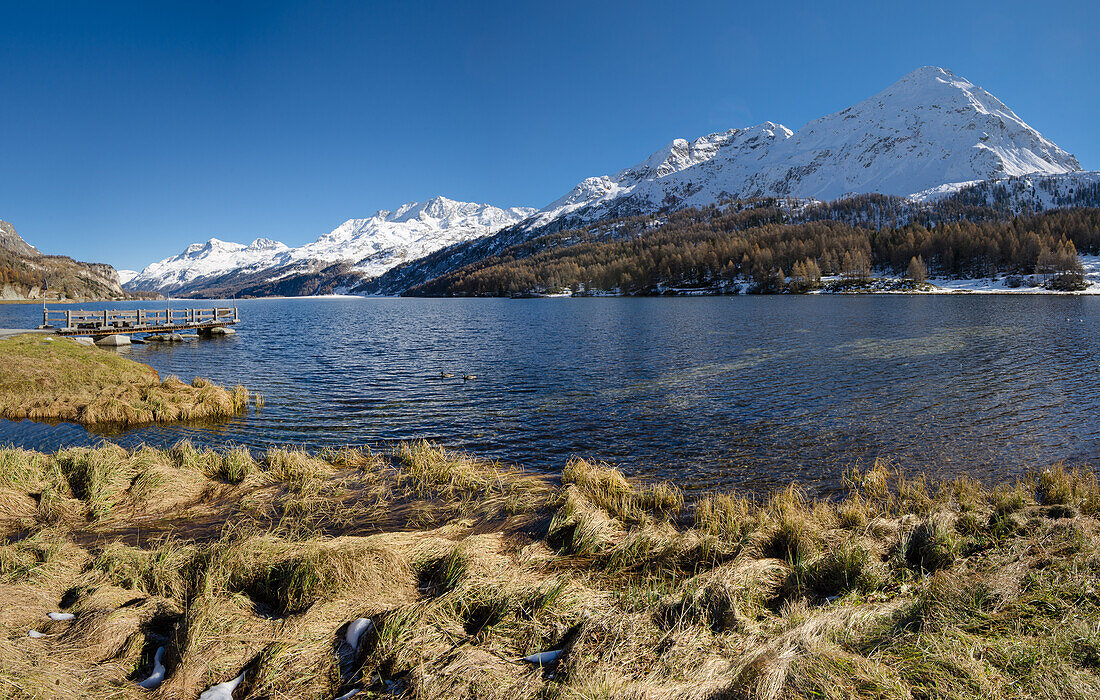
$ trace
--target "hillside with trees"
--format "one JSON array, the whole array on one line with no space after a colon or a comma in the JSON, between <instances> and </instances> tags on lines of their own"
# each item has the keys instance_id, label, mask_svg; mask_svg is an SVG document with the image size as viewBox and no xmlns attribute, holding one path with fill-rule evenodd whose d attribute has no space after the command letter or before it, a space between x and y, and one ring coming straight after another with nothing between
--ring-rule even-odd
<instances>
[{"instance_id":1,"label":"hillside with trees","mask_svg":"<svg viewBox=\"0 0 1100 700\"><path fill-rule=\"evenodd\" d=\"M951 199L917 212L900 198L867 195L791 213L774 202L736 203L728 206L685 210L658 217L638 217L602 222L595 226L548 234L410 289L410 294L492 296L571 291L575 293L614 292L626 294L662 294L674 288L729 292L747 281L756 292L807 291L816 287L822 275L840 275L850 279L868 278L873 272L910 277L982 278L998 274L1037 275L1050 287L1070 289L1080 283L1079 253L1100 254L1100 208L1059 209L1037 214L1007 216L991 207Z\"/></svg>"}]
</instances>

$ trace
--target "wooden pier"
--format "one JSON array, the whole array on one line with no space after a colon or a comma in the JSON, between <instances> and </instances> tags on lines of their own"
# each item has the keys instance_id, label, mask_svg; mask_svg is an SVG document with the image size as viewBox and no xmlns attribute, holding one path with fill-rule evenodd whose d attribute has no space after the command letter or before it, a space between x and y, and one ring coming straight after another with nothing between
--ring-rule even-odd
<instances>
[{"instance_id":1,"label":"wooden pier","mask_svg":"<svg viewBox=\"0 0 1100 700\"><path fill-rule=\"evenodd\" d=\"M87 311L59 310L43 309L43 329L54 329L58 336L90 336L96 338L114 335L157 334L173 333L186 330L196 330L202 335L209 335L213 329L231 326L239 322L237 307L224 308L152 309Z\"/></svg>"}]
</instances>

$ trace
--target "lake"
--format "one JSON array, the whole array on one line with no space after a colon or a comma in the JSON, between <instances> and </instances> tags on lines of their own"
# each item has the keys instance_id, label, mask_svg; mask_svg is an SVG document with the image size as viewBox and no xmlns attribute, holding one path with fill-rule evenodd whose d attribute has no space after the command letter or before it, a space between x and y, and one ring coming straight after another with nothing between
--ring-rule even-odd
<instances>
[{"instance_id":1,"label":"lake","mask_svg":"<svg viewBox=\"0 0 1100 700\"><path fill-rule=\"evenodd\" d=\"M226 385L240 383L265 395L266 407L220 424L141 428L109 436L121 443L167 445L185 437L204 445L300 445L310 449L421 438L538 470L559 471L573 454L612 462L631 474L672 480L690 491L738 486L762 491L797 479L824 493L836 486L845 468L886 458L911 471L942 475L968 473L990 481L1062 460L1074 463L1100 461L1100 419L1097 415L1100 298L1071 296L955 296L834 296L548 299L525 300L360 298L239 300L239 334L227 338L132 346L126 355L189 382L196 374ZM47 450L102 440L79 426L0 421L0 442ZM40 306L0 305L0 327L32 327L41 321ZM90 309L164 306L164 302L73 305ZM172 301L173 307L214 306L215 302Z\"/></svg>"}]
</instances>

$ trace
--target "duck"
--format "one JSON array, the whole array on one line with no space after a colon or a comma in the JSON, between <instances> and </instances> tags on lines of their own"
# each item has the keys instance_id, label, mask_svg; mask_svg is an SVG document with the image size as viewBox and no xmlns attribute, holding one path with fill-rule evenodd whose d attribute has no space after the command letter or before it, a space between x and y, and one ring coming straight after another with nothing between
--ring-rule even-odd
<instances>
[{"instance_id":1,"label":"duck","mask_svg":"<svg viewBox=\"0 0 1100 700\"><path fill-rule=\"evenodd\" d=\"M464 381L467 381L472 380L477 378L477 375L473 374L463 374L462 377Z\"/></svg>"},{"instance_id":2,"label":"duck","mask_svg":"<svg viewBox=\"0 0 1100 700\"><path fill-rule=\"evenodd\" d=\"M452 378L455 376L454 373L446 372L440 372L440 377L443 378Z\"/></svg>"}]
</instances>

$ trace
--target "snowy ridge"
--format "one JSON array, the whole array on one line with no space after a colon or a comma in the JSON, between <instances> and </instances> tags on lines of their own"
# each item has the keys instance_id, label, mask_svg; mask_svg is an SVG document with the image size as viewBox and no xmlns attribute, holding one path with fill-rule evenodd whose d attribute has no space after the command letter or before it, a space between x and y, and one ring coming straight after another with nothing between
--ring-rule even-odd
<instances>
[{"instance_id":1,"label":"snowy ridge","mask_svg":"<svg viewBox=\"0 0 1100 700\"><path fill-rule=\"evenodd\" d=\"M348 263L352 271L364 277L376 276L407 260L420 257L451 244L472 240L518 222L533 213L533 209L516 207L503 209L483 204L460 202L437 196L424 203L408 203L393 211L379 211L370 218L348 220L316 241L297 248L267 239L258 239L247 246L213 238L204 243L193 244L180 254L149 265L129 282L128 288L141 291L188 292L201 290L204 285L232 274L241 277L261 275L270 280L316 271L333 264Z\"/></svg>"},{"instance_id":2,"label":"snowy ridge","mask_svg":"<svg viewBox=\"0 0 1100 700\"><path fill-rule=\"evenodd\" d=\"M589 221L607 216L653 211L670 206L687 206L710 203L738 196L738 185L757 172L775 145L792 137L792 132L782 125L767 122L758 126L712 134L691 141L676 139L638 164L613 175L587 178L565 195L541 210L526 226L532 228L544 226L561 217L578 213Z\"/></svg>"},{"instance_id":3,"label":"snowy ridge","mask_svg":"<svg viewBox=\"0 0 1100 700\"><path fill-rule=\"evenodd\" d=\"M380 211L370 218L349 220L314 243L290 251L279 261L284 264L313 260L331 263L346 261L353 263L353 270L371 278L407 260L418 258L451 244L474 239L518 222L534 213L534 209L517 207L502 209L488 205L453 201L442 197L437 197L425 203L409 203L392 212Z\"/></svg>"},{"instance_id":4,"label":"snowy ridge","mask_svg":"<svg viewBox=\"0 0 1100 700\"><path fill-rule=\"evenodd\" d=\"M189 246L180 254L151 264L132 278L126 286L137 291L175 291L186 288L191 282L233 271L249 272L268 267L276 256L290 249L284 244L268 239L257 239L248 245L223 241L212 237L204 243L196 243Z\"/></svg>"}]
</instances>

